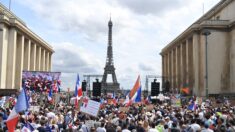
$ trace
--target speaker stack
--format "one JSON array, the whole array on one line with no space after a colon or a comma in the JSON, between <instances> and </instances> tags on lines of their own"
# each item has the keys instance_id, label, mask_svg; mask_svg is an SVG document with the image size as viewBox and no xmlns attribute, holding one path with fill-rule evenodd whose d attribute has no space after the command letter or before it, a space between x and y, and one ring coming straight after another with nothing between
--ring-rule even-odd
<instances>
[{"instance_id":1,"label":"speaker stack","mask_svg":"<svg viewBox=\"0 0 235 132\"><path fill-rule=\"evenodd\" d=\"M154 81L154 82L151 83L151 96L158 96L158 95L160 92L160 84L158 81L157 83L155 78Z\"/></svg>"},{"instance_id":2,"label":"speaker stack","mask_svg":"<svg viewBox=\"0 0 235 132\"><path fill-rule=\"evenodd\" d=\"M92 95L96 97L99 96L101 96L101 82L98 81L100 80L96 79L96 82L93 82L93 94Z\"/></svg>"},{"instance_id":3,"label":"speaker stack","mask_svg":"<svg viewBox=\"0 0 235 132\"><path fill-rule=\"evenodd\" d=\"M82 91L85 92L86 90L87 82L84 80L82 83Z\"/></svg>"}]
</instances>

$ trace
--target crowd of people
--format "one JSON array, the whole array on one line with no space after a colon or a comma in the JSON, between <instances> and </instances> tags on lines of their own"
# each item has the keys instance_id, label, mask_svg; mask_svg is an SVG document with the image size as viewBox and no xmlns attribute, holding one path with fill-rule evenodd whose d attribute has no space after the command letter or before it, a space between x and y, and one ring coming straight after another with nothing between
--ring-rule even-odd
<instances>
[{"instance_id":1,"label":"crowd of people","mask_svg":"<svg viewBox=\"0 0 235 132\"><path fill-rule=\"evenodd\" d=\"M156 103L149 102L133 103L128 107L119 102L112 104L103 103L101 108L97 117L90 116L87 114L81 112L63 96L57 103L47 101L46 95L43 95L35 92L30 101L31 105L38 106L33 109L19 113L19 119L15 131L24 131L23 128L29 128L26 130L42 132L86 132L214 132L235 132L235 106L232 106L228 103L221 103L219 107L213 106L209 101L199 104L198 103L194 110L188 109L189 103L183 104L179 107L173 107L170 101L159 101ZM0 109L0 131L7 131L6 121L14 105L8 106L3 105ZM119 109L125 107L125 110ZM192 97L191 101L195 101Z\"/></svg>"}]
</instances>

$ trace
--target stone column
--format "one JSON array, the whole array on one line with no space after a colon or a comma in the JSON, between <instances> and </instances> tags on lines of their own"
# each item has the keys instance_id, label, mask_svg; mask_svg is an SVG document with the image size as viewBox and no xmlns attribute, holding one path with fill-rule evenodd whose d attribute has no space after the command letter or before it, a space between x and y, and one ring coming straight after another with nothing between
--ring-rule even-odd
<instances>
[{"instance_id":1,"label":"stone column","mask_svg":"<svg viewBox=\"0 0 235 132\"><path fill-rule=\"evenodd\" d=\"M176 82L175 85L176 83L177 92L179 92L179 80L178 82L179 78L179 74L178 67L179 67L178 62L179 61L178 54L179 50L178 52L178 47L179 46L175 47L175 61L176 59L175 63L175 67L176 65L175 70L176 71L175 74L176 77L175 82Z\"/></svg>"},{"instance_id":2,"label":"stone column","mask_svg":"<svg viewBox=\"0 0 235 132\"><path fill-rule=\"evenodd\" d=\"M40 69L41 71L45 71L45 49L41 49L41 65Z\"/></svg>"},{"instance_id":3,"label":"stone column","mask_svg":"<svg viewBox=\"0 0 235 132\"><path fill-rule=\"evenodd\" d=\"M7 64L6 66L7 62L7 55L8 39L8 29L3 25L5 24L0 24L0 65L1 63L0 68L0 88L5 88L6 86L6 78Z\"/></svg>"},{"instance_id":4,"label":"stone column","mask_svg":"<svg viewBox=\"0 0 235 132\"><path fill-rule=\"evenodd\" d=\"M7 59L7 74L6 85L7 83L6 87L9 88L15 88L15 74L16 68L15 70L16 66L16 47L17 33L15 28L10 28L9 33L8 42Z\"/></svg>"},{"instance_id":5,"label":"stone column","mask_svg":"<svg viewBox=\"0 0 235 132\"><path fill-rule=\"evenodd\" d=\"M193 75L193 66L194 68L193 63L193 44L192 40L193 42L192 38L189 38L188 41L188 85L190 89L190 91L192 91L193 85L193 79L194 81L193 77L194 73Z\"/></svg>"},{"instance_id":6,"label":"stone column","mask_svg":"<svg viewBox=\"0 0 235 132\"><path fill-rule=\"evenodd\" d=\"M182 82L183 88L186 84L186 42L183 42L182 45Z\"/></svg>"},{"instance_id":7,"label":"stone column","mask_svg":"<svg viewBox=\"0 0 235 132\"><path fill-rule=\"evenodd\" d=\"M182 88L181 77L181 66L182 68L181 61L181 56L182 52L181 49L181 45L177 46L177 75L178 81L177 79L178 85L177 85L180 91L181 86Z\"/></svg>"},{"instance_id":8,"label":"stone column","mask_svg":"<svg viewBox=\"0 0 235 132\"><path fill-rule=\"evenodd\" d=\"M186 83L188 87L189 85L189 41L190 40L186 39Z\"/></svg>"},{"instance_id":9,"label":"stone column","mask_svg":"<svg viewBox=\"0 0 235 132\"><path fill-rule=\"evenodd\" d=\"M51 57L52 59L52 54L50 52L49 55L49 67L48 71L51 71L52 60Z\"/></svg>"},{"instance_id":10,"label":"stone column","mask_svg":"<svg viewBox=\"0 0 235 132\"><path fill-rule=\"evenodd\" d=\"M175 64L176 60L176 55L175 54L176 52L174 48L172 50L172 56L173 66L172 71L173 69L173 86L176 91L176 72L175 67L176 69L176 62Z\"/></svg>"},{"instance_id":11,"label":"stone column","mask_svg":"<svg viewBox=\"0 0 235 132\"><path fill-rule=\"evenodd\" d=\"M162 76L163 76L162 80L162 84L164 84L165 80L164 75L165 77L166 72L165 74L165 54L160 55L162 56ZM165 85L162 85L162 90L164 86Z\"/></svg>"},{"instance_id":12,"label":"stone column","mask_svg":"<svg viewBox=\"0 0 235 132\"><path fill-rule=\"evenodd\" d=\"M172 68L173 67L172 58L172 51L168 52L170 53L169 56L169 61L170 65L169 69L170 77L170 89L172 92L173 84L173 79L172 81L173 77Z\"/></svg>"},{"instance_id":13,"label":"stone column","mask_svg":"<svg viewBox=\"0 0 235 132\"><path fill-rule=\"evenodd\" d=\"M31 55L30 60L30 69L31 71L35 71L36 69L36 58L37 48L36 44L31 42L31 48L30 57Z\"/></svg>"},{"instance_id":14,"label":"stone column","mask_svg":"<svg viewBox=\"0 0 235 132\"><path fill-rule=\"evenodd\" d=\"M193 58L194 70L194 80L193 93L197 95L199 95L199 35L196 33L194 33L193 36L193 41L192 39L193 43L192 41L193 45L193 52L194 50L193 54Z\"/></svg>"},{"instance_id":15,"label":"stone column","mask_svg":"<svg viewBox=\"0 0 235 132\"><path fill-rule=\"evenodd\" d=\"M30 70L30 62L31 58L30 60L31 54L31 40L26 40L25 38L26 42L25 40L24 53L24 65L23 70L28 71Z\"/></svg>"},{"instance_id":16,"label":"stone column","mask_svg":"<svg viewBox=\"0 0 235 132\"><path fill-rule=\"evenodd\" d=\"M173 89L172 90L175 88L174 83L174 52L172 48L171 50L171 85Z\"/></svg>"},{"instance_id":17,"label":"stone column","mask_svg":"<svg viewBox=\"0 0 235 132\"><path fill-rule=\"evenodd\" d=\"M41 47L39 46L37 46L37 50L36 59L36 71L40 71L41 61Z\"/></svg>"},{"instance_id":18,"label":"stone column","mask_svg":"<svg viewBox=\"0 0 235 132\"><path fill-rule=\"evenodd\" d=\"M18 36L17 39L17 44L16 48L17 46L16 55L16 66L17 64L16 68L15 83L15 88L19 89L23 86L21 86L22 82L22 73L23 69L24 55L24 36L22 35L16 35Z\"/></svg>"},{"instance_id":19,"label":"stone column","mask_svg":"<svg viewBox=\"0 0 235 132\"><path fill-rule=\"evenodd\" d=\"M168 72L168 54L169 53L165 54L165 72L166 74L164 76L166 82L168 79L168 75L169 77Z\"/></svg>"},{"instance_id":20,"label":"stone column","mask_svg":"<svg viewBox=\"0 0 235 132\"><path fill-rule=\"evenodd\" d=\"M48 65L49 59L48 61L49 56L48 51L45 51L45 71L48 71Z\"/></svg>"}]
</instances>

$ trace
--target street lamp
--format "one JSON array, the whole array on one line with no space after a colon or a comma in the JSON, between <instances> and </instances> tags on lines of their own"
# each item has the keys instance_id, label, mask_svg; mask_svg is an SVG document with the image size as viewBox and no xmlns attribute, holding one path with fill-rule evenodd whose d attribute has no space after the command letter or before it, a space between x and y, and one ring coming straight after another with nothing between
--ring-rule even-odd
<instances>
[{"instance_id":1,"label":"street lamp","mask_svg":"<svg viewBox=\"0 0 235 132\"><path fill-rule=\"evenodd\" d=\"M212 33L208 30L206 29L202 31L202 35L206 36L205 37L205 57L206 69L206 73L205 77L206 81L206 98L208 98L208 55L207 54L208 50L207 52L208 46L208 39L207 41L208 36Z\"/></svg>"}]
</instances>

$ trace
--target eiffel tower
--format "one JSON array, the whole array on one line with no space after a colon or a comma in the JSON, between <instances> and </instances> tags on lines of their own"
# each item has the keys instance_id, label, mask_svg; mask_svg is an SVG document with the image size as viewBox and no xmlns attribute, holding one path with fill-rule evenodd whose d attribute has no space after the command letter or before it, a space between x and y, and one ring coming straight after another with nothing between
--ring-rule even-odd
<instances>
[{"instance_id":1,"label":"eiffel tower","mask_svg":"<svg viewBox=\"0 0 235 132\"><path fill-rule=\"evenodd\" d=\"M112 29L113 23L112 25L111 17L108 23L109 30L108 33L108 42L107 53L106 64L104 70L104 72L101 84L102 88L100 89L102 89L102 93L113 92L118 92L120 90L119 85L118 81L117 83L117 79L116 77L114 65L113 58L112 40ZM114 82L107 82L107 78L108 74L111 74L112 76L112 81Z\"/></svg>"}]
</instances>

